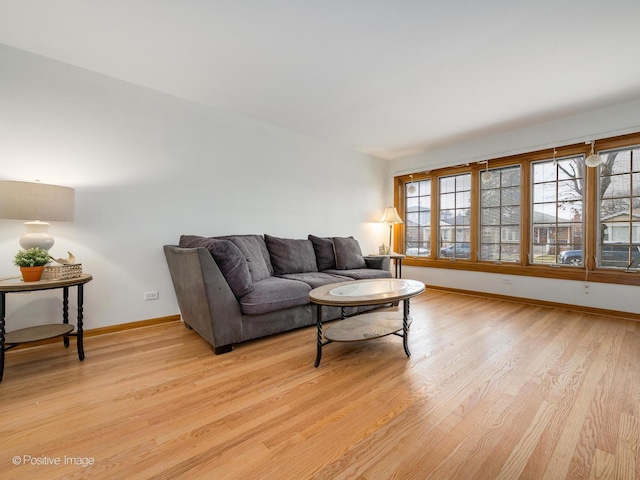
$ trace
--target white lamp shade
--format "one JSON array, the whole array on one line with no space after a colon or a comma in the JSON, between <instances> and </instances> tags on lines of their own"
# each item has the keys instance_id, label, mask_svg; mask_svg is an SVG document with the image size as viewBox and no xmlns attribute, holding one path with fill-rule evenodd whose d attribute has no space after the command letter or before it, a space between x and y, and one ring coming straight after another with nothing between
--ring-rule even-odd
<instances>
[{"instance_id":1,"label":"white lamp shade","mask_svg":"<svg viewBox=\"0 0 640 480\"><path fill-rule=\"evenodd\" d=\"M11 219L53 221L72 221L74 216L74 189L61 186L38 183L11 181L0 181L0 218Z\"/></svg>"},{"instance_id":2,"label":"white lamp shade","mask_svg":"<svg viewBox=\"0 0 640 480\"><path fill-rule=\"evenodd\" d=\"M20 239L20 245L25 249L39 247L47 251L54 245L54 238L47 232L50 224L38 220L59 221L72 221L74 216L74 190L67 187L38 183L11 181L0 181L0 218L7 219L14 219L31 220L24 223L26 232Z\"/></svg>"},{"instance_id":3,"label":"white lamp shade","mask_svg":"<svg viewBox=\"0 0 640 480\"><path fill-rule=\"evenodd\" d=\"M399 223L403 223L403 221L399 215L395 207L387 207L384 212L380 220L380 222L388 223L393 224Z\"/></svg>"}]
</instances>

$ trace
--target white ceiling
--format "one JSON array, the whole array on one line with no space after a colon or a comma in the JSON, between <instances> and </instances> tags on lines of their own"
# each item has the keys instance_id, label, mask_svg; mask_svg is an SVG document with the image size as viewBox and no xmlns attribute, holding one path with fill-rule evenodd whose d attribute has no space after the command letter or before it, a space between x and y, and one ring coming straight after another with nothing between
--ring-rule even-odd
<instances>
[{"instance_id":1,"label":"white ceiling","mask_svg":"<svg viewBox=\"0 0 640 480\"><path fill-rule=\"evenodd\" d=\"M427 148L640 98L640 1L636 0L394 0L0 0L0 43L15 47L189 100L319 138L349 149L391 159Z\"/></svg>"}]
</instances>

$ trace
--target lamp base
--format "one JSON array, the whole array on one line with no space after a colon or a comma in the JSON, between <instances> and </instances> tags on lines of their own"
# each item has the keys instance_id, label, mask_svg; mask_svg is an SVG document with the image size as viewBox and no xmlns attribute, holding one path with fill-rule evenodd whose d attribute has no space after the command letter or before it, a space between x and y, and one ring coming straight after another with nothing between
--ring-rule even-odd
<instances>
[{"instance_id":1,"label":"lamp base","mask_svg":"<svg viewBox=\"0 0 640 480\"><path fill-rule=\"evenodd\" d=\"M22 247L26 250L37 247L41 248L47 251L54 245L54 238L48 233L49 223L37 221L23 223L27 232L21 236L19 242Z\"/></svg>"},{"instance_id":2,"label":"lamp base","mask_svg":"<svg viewBox=\"0 0 640 480\"><path fill-rule=\"evenodd\" d=\"M387 254L391 253L392 251L392 240L393 224L391 223L389 223L389 241L387 250Z\"/></svg>"}]
</instances>

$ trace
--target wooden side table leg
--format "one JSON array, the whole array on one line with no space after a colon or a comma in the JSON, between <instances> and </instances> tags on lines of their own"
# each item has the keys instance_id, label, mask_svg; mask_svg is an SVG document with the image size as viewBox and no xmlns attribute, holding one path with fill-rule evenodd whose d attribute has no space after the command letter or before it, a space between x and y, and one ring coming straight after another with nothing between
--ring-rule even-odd
<instances>
[{"instance_id":1,"label":"wooden side table leg","mask_svg":"<svg viewBox=\"0 0 640 480\"><path fill-rule=\"evenodd\" d=\"M77 347L79 359L82 361L85 357L83 346L83 284L79 284L77 287Z\"/></svg>"},{"instance_id":2,"label":"wooden side table leg","mask_svg":"<svg viewBox=\"0 0 640 480\"><path fill-rule=\"evenodd\" d=\"M63 290L63 323L67 324L69 323L68 310L68 291L69 287L64 287ZM63 338L65 348L69 347L69 336L66 334Z\"/></svg>"}]
</instances>

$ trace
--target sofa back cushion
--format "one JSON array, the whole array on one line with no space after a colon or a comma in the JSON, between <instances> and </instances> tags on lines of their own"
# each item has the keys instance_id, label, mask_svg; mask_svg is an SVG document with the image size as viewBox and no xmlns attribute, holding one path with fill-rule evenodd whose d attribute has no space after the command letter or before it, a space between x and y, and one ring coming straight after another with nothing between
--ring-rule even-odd
<instances>
[{"instance_id":1,"label":"sofa back cushion","mask_svg":"<svg viewBox=\"0 0 640 480\"><path fill-rule=\"evenodd\" d=\"M313 272L318 272L318 267L316 261L316 257L312 242L306 239L288 239L276 237L265 234L264 238L269 254L274 273L277 276L289 274Z\"/></svg>"},{"instance_id":2,"label":"sofa back cushion","mask_svg":"<svg viewBox=\"0 0 640 480\"><path fill-rule=\"evenodd\" d=\"M257 282L273 275L273 268L271 264L268 251L264 239L261 235L232 235L234 236L216 237L223 239L228 240L237 246L244 256L247 262L250 274L253 282Z\"/></svg>"},{"instance_id":3,"label":"sofa back cushion","mask_svg":"<svg viewBox=\"0 0 640 480\"><path fill-rule=\"evenodd\" d=\"M312 242L315 254L317 265L317 270L322 272L322 271L330 269L336 269L336 260L332 238L323 237L319 237L312 235L308 235L308 239Z\"/></svg>"},{"instance_id":4,"label":"sofa back cushion","mask_svg":"<svg viewBox=\"0 0 640 480\"><path fill-rule=\"evenodd\" d=\"M207 248L213 257L221 272L235 296L239 298L249 293L253 290L253 283L247 262L244 256L238 247L228 240L219 239L190 235L184 235L180 237L179 247L190 248L202 247Z\"/></svg>"},{"instance_id":5,"label":"sofa back cushion","mask_svg":"<svg viewBox=\"0 0 640 480\"><path fill-rule=\"evenodd\" d=\"M366 264L360 247L358 241L351 237L332 237L334 247L336 262L336 268L339 270L344 270L366 268Z\"/></svg>"}]
</instances>

